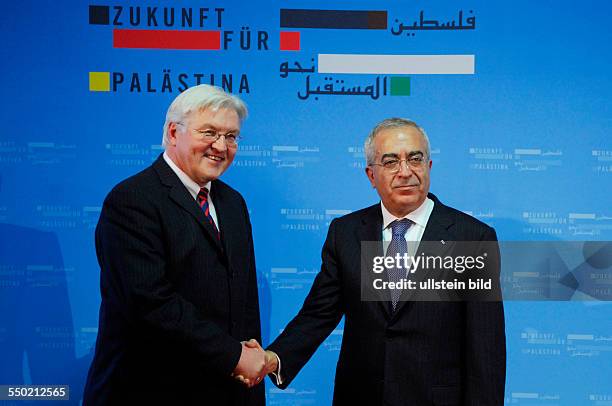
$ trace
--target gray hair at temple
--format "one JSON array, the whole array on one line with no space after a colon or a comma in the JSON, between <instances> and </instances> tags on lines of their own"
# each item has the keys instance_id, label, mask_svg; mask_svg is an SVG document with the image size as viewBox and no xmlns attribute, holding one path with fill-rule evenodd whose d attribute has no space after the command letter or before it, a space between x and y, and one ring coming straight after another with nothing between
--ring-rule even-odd
<instances>
[{"instance_id":1,"label":"gray hair at temple","mask_svg":"<svg viewBox=\"0 0 612 406\"><path fill-rule=\"evenodd\" d=\"M163 129L162 146L165 148L168 142L168 125L172 122L176 123L180 122L190 113L194 111L210 109L214 111L225 108L234 110L238 115L241 122L247 117L248 111L244 102L237 97L226 92L219 87L202 84L187 89L175 98L168 109Z\"/></svg>"},{"instance_id":2,"label":"gray hair at temple","mask_svg":"<svg viewBox=\"0 0 612 406\"><path fill-rule=\"evenodd\" d=\"M371 165L374 161L376 152L374 149L374 139L381 131L392 128L408 127L412 127L418 130L424 138L426 143L426 158L430 159L430 144L429 139L424 129L415 122L411 120L400 118L388 118L377 124L372 130L366 139L364 145L366 164Z\"/></svg>"}]
</instances>

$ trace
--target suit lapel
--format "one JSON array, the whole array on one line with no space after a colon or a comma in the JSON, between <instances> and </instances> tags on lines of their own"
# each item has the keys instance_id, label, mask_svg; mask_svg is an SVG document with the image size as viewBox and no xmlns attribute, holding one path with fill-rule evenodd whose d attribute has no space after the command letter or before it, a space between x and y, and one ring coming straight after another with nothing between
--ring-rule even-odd
<instances>
[{"instance_id":1,"label":"suit lapel","mask_svg":"<svg viewBox=\"0 0 612 406\"><path fill-rule=\"evenodd\" d=\"M380 204L376 204L368 209L362 218L362 224L358 231L358 239L362 246L360 247L361 257L361 278L365 275L373 276L371 271L374 256L383 256L384 252L382 240L382 214ZM375 305L380 306L386 317L389 318L391 314L389 306L390 296L383 290L375 290L379 297ZM363 242L368 242L368 249L364 251ZM382 279L387 277L386 273L381 274ZM365 283L370 283L373 281L369 280Z\"/></svg>"},{"instance_id":2,"label":"suit lapel","mask_svg":"<svg viewBox=\"0 0 612 406\"><path fill-rule=\"evenodd\" d=\"M217 233L209 223L204 214L187 189L165 161L161 154L153 165L159 176L162 183L170 188L169 194L169 198L194 217L194 218L203 229L205 233L214 246L221 251L223 251L222 245L217 237Z\"/></svg>"},{"instance_id":3,"label":"suit lapel","mask_svg":"<svg viewBox=\"0 0 612 406\"><path fill-rule=\"evenodd\" d=\"M452 235L449 231L449 228L454 224L454 220L449 209L438 200L435 196L430 194L429 196L434 202L434 208L428 222L423 234L422 241L452 241Z\"/></svg>"},{"instance_id":4,"label":"suit lapel","mask_svg":"<svg viewBox=\"0 0 612 406\"><path fill-rule=\"evenodd\" d=\"M221 231L221 243L225 251L228 262L228 270L232 273L231 260L234 247L242 247L244 244L237 240L238 236L235 232L230 231L239 228L234 226L235 213L230 210L231 206L230 202L227 201L227 197L218 186L217 181L212 181L210 195L213 201L218 222L217 225Z\"/></svg>"}]
</instances>

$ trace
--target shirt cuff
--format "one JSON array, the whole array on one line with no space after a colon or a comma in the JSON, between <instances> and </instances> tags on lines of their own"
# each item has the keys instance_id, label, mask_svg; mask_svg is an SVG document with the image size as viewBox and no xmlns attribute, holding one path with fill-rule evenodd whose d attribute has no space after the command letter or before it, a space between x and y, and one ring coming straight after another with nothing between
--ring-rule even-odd
<instances>
[{"instance_id":1,"label":"shirt cuff","mask_svg":"<svg viewBox=\"0 0 612 406\"><path fill-rule=\"evenodd\" d=\"M275 379L276 383L277 387L278 386L282 385L283 381L281 374L281 361L278 355L275 352L274 356L275 355L277 359L277 368L276 372L271 372L271 375L273 375Z\"/></svg>"}]
</instances>

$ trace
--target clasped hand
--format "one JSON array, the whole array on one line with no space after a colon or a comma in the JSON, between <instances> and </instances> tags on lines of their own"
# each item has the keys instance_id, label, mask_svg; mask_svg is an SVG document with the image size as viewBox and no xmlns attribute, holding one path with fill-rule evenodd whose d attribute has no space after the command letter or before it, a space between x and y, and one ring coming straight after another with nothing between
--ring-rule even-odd
<instances>
[{"instance_id":1,"label":"clasped hand","mask_svg":"<svg viewBox=\"0 0 612 406\"><path fill-rule=\"evenodd\" d=\"M232 375L236 379L240 381L250 388L260 383L264 378L268 374L276 371L278 364L276 355L271 351L264 351L255 338L242 343L242 352L238 363Z\"/></svg>"}]
</instances>

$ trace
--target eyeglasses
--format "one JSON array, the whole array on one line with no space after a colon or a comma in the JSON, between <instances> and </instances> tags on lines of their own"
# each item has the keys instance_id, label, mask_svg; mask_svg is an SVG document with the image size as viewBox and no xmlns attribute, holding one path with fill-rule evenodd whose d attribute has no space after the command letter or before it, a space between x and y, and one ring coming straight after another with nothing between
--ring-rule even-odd
<instances>
[{"instance_id":1,"label":"eyeglasses","mask_svg":"<svg viewBox=\"0 0 612 406\"><path fill-rule=\"evenodd\" d=\"M237 146L241 137L240 135L232 132L230 132L223 134L211 129L202 130L198 129L193 129L192 131L196 137L202 140L213 143L223 137L227 146L233 147ZM185 124L180 122L175 123L185 126Z\"/></svg>"},{"instance_id":2,"label":"eyeglasses","mask_svg":"<svg viewBox=\"0 0 612 406\"><path fill-rule=\"evenodd\" d=\"M381 164L373 163L369 165L382 166L384 170L385 170L391 173L396 173L400 171L401 167L401 162L406 162L407 167L414 169L421 169L423 164L427 158L421 154L417 154L405 159L401 159L393 158L385 159Z\"/></svg>"}]
</instances>

